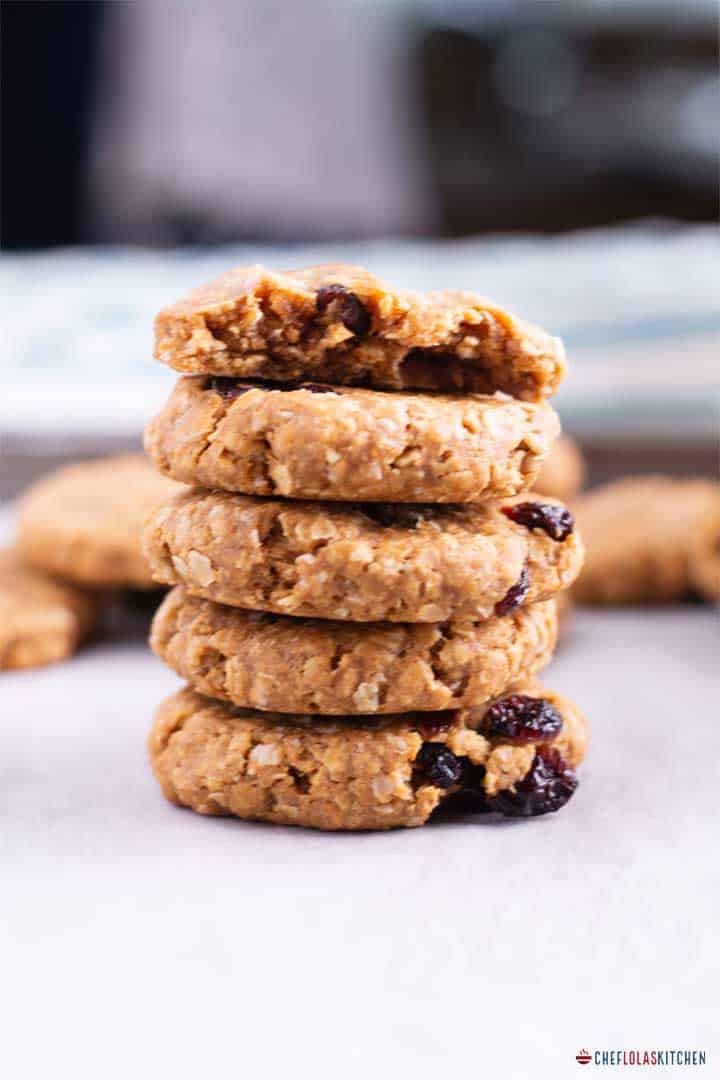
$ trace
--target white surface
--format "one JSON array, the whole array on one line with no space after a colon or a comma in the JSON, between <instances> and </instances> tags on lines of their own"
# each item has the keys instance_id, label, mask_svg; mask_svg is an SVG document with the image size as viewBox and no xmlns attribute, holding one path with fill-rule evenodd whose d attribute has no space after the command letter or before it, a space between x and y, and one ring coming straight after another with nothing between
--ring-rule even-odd
<instances>
[{"instance_id":1,"label":"white surface","mask_svg":"<svg viewBox=\"0 0 720 1080\"><path fill-rule=\"evenodd\" d=\"M717 1069L717 861L713 834L718 806L717 620L709 609L688 608L654 613L611 612L579 615L546 680L583 703L593 724L594 741L577 796L561 814L516 824L457 823L386 834L332 835L197 816L165 804L150 774L143 745L153 707L176 681L142 646L95 647L67 665L0 677L3 907L0 934L4 989L2 1073L9 1078L248 1077L483 1077L531 1080L578 1076L574 1055L581 1048L696 1048L708 1051L707 1076Z\"/></svg>"}]
</instances>

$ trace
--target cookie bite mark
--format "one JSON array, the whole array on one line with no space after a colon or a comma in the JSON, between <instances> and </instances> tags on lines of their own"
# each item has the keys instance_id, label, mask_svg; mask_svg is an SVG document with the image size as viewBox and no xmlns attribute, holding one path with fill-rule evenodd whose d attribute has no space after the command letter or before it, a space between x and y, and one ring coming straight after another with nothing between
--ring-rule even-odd
<instances>
[{"instance_id":1,"label":"cookie bite mark","mask_svg":"<svg viewBox=\"0 0 720 1080\"><path fill-rule=\"evenodd\" d=\"M278 273L259 266L236 268L160 312L155 323L156 357L177 370L192 373L265 377L276 381L309 377L324 382L392 389L444 390L489 393L500 390L526 400L539 400L554 392L566 369L562 343L539 328L518 319L478 295L450 290L423 293L394 288L360 267L332 264Z\"/></svg>"}]
</instances>

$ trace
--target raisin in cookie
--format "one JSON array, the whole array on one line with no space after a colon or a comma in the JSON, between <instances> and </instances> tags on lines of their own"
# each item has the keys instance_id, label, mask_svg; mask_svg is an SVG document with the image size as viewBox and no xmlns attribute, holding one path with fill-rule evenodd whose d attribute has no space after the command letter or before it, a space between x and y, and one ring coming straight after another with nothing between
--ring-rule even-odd
<instances>
[{"instance_id":1,"label":"raisin in cookie","mask_svg":"<svg viewBox=\"0 0 720 1080\"><path fill-rule=\"evenodd\" d=\"M348 714L438 710L477 704L502 691L511 681L540 671L552 657L557 625L554 601L532 605L504 618L497 617L481 622L451 622L439 624L354 623L292 618L241 610L191 596L180 586L169 593L155 616L150 642L157 655L201 693L245 707L288 713Z\"/></svg>"},{"instance_id":2,"label":"raisin in cookie","mask_svg":"<svg viewBox=\"0 0 720 1080\"><path fill-rule=\"evenodd\" d=\"M672 603L686 598L692 587L690 572L690 553L694 543L717 502L717 485L702 479L678 479L667 476L636 476L623 479L594 489L574 501L573 507L587 547L586 562L575 588L576 599L586 603L626 604L641 603Z\"/></svg>"},{"instance_id":3,"label":"raisin in cookie","mask_svg":"<svg viewBox=\"0 0 720 1080\"><path fill-rule=\"evenodd\" d=\"M288 716L240 709L208 699L186 688L160 705L148 742L153 769L167 800L209 815L226 815L329 830L383 829L424 824L436 808L498 812L511 817L533 816L557 810L567 802L578 786L574 768L585 756L588 739L587 722L573 704L536 684L519 684L501 697L478 708L449 711L443 714L408 714L377 719Z\"/></svg>"},{"instance_id":4,"label":"raisin in cookie","mask_svg":"<svg viewBox=\"0 0 720 1080\"><path fill-rule=\"evenodd\" d=\"M457 390L489 393L500 390L530 401L553 394L566 370L562 343L539 328L518 320L488 301L465 291L441 291L424 293L392 288L364 269L342 264L330 264L286 272L274 272L260 266L240 267L199 288L158 314L155 322L156 358L182 372L289 380L310 378L332 383L369 385L383 389Z\"/></svg>"},{"instance_id":5,"label":"raisin in cookie","mask_svg":"<svg viewBox=\"0 0 720 1080\"><path fill-rule=\"evenodd\" d=\"M144 551L159 583L184 585L194 594L235 606L290 615L359 621L439 622L451 618L480 619L508 613L521 605L545 599L572 584L580 569L584 552L570 512L559 503L530 501L519 496L499 502L460 506L355 505L291 502L200 490L179 495L150 516L144 534Z\"/></svg>"},{"instance_id":6,"label":"raisin in cookie","mask_svg":"<svg viewBox=\"0 0 720 1080\"><path fill-rule=\"evenodd\" d=\"M179 485L158 474L142 454L127 454L69 465L49 474L32 485L20 500L18 548L25 563L69 581L89 587L149 589L156 587L149 567L142 553L140 539L144 520L159 504L181 489Z\"/></svg>"},{"instance_id":7,"label":"raisin in cookie","mask_svg":"<svg viewBox=\"0 0 720 1080\"><path fill-rule=\"evenodd\" d=\"M0 551L0 670L34 667L62 660L72 655L93 627L96 612L93 599L78 589L55 582L41 574L22 567L13 551Z\"/></svg>"},{"instance_id":8,"label":"raisin in cookie","mask_svg":"<svg viewBox=\"0 0 720 1080\"><path fill-rule=\"evenodd\" d=\"M267 383L261 385L221 378L182 378L161 412L146 431L146 450L161 471L179 481L251 494L316 499L418 502L463 502L522 491L531 486L559 428L558 418L548 404L529 404L499 394L493 397L392 393L356 388L306 385L283 388Z\"/></svg>"}]
</instances>

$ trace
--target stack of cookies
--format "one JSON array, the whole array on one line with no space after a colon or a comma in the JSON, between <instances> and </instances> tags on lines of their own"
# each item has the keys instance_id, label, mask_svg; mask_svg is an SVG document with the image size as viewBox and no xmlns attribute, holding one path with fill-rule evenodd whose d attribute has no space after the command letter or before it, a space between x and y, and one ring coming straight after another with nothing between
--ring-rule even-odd
<instances>
[{"instance_id":1,"label":"stack of cookies","mask_svg":"<svg viewBox=\"0 0 720 1080\"><path fill-rule=\"evenodd\" d=\"M173 586L154 618L152 648L190 684L160 706L149 741L154 771L168 799L205 813L332 829L371 829L422 825L434 811L471 810L525 817L559 809L573 794L587 742L586 720L570 702L537 684L536 675L550 660L556 638L556 594L573 583L584 557L570 512L558 501L526 494L560 428L547 401L565 371L561 342L468 293L419 293L390 288L362 269L331 265L280 274L257 267L234 270L161 312L156 321L156 357L185 374L146 433L146 449L161 473L192 486L156 511L145 526L145 551L157 581Z\"/></svg>"}]
</instances>

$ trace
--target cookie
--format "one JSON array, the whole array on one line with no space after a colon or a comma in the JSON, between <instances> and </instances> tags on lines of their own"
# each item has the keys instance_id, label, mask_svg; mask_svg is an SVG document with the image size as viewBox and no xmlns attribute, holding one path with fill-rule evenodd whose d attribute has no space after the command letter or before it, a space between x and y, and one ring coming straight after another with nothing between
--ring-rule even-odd
<instances>
[{"instance_id":1,"label":"cookie","mask_svg":"<svg viewBox=\"0 0 720 1080\"><path fill-rule=\"evenodd\" d=\"M472 293L456 291L417 292L392 288L366 270L342 264L330 264L280 273L258 266L236 268L160 312L155 320L156 358L181 372L286 380L310 378L337 384L361 384L384 389L427 389L493 393L497 389L531 402L554 393L565 372L564 351L560 340L520 320Z\"/></svg>"},{"instance_id":2,"label":"cookie","mask_svg":"<svg viewBox=\"0 0 720 1080\"><path fill-rule=\"evenodd\" d=\"M533 486L534 489L546 495L566 501L577 495L583 487L585 476L585 463L581 450L575 441L565 434L559 436L551 446Z\"/></svg>"},{"instance_id":3,"label":"cookie","mask_svg":"<svg viewBox=\"0 0 720 1080\"><path fill-rule=\"evenodd\" d=\"M550 661L555 643L557 620L553 601L532 605L504 618L496 617L479 623L453 622L440 624L354 623L293 618L247 611L194 597L180 586L166 596L153 621L151 644L158 656L201 693L245 707L286 713L363 714L445 709L484 702L521 676L537 673Z\"/></svg>"},{"instance_id":4,"label":"cookie","mask_svg":"<svg viewBox=\"0 0 720 1080\"><path fill-rule=\"evenodd\" d=\"M555 602L558 625L558 634L561 641L565 638L572 619L574 604L571 592L565 591L558 594L554 601Z\"/></svg>"},{"instance_id":5,"label":"cookie","mask_svg":"<svg viewBox=\"0 0 720 1080\"><path fill-rule=\"evenodd\" d=\"M0 550L0 670L34 667L56 662L71 656L91 630L95 620L95 605L93 599L77 589L54 582L45 576L22 567L13 552Z\"/></svg>"},{"instance_id":6,"label":"cookie","mask_svg":"<svg viewBox=\"0 0 720 1080\"><path fill-rule=\"evenodd\" d=\"M584 758L588 740L587 722L573 704L534 683L514 685L502 698L477 708L450 711L439 715L408 714L377 719L288 716L235 708L184 689L159 706L148 743L153 769L167 800L209 815L225 815L330 830L382 829L422 825L437 808L498 812L511 817L532 816L557 810L573 795L578 782L573 768Z\"/></svg>"},{"instance_id":7,"label":"cookie","mask_svg":"<svg viewBox=\"0 0 720 1080\"><path fill-rule=\"evenodd\" d=\"M558 503L529 501L520 496L500 502L451 507L369 504L365 506L296 502L197 490L178 495L149 518L144 535L144 551L159 583L187 585L188 591L223 604L290 615L359 621L439 622L451 618L483 619L549 597L572 583L580 569L584 552L570 512Z\"/></svg>"},{"instance_id":8,"label":"cookie","mask_svg":"<svg viewBox=\"0 0 720 1080\"><path fill-rule=\"evenodd\" d=\"M141 551L140 537L145 519L158 504L180 490L181 486L158 474L142 454L128 454L68 465L44 477L31 486L20 501L18 550L26 564L72 582L90 587L147 589L156 588L150 569Z\"/></svg>"},{"instance_id":9,"label":"cookie","mask_svg":"<svg viewBox=\"0 0 720 1080\"><path fill-rule=\"evenodd\" d=\"M636 476L623 479L594 489L574 501L573 507L587 547L585 566L575 587L576 598L582 602L603 604L670 603L685 599L691 591L690 552L694 541L717 501L718 486L710 481L699 479L679 479L666 476Z\"/></svg>"},{"instance_id":10,"label":"cookie","mask_svg":"<svg viewBox=\"0 0 720 1080\"><path fill-rule=\"evenodd\" d=\"M560 425L555 412L545 403L533 405L500 394L493 397L411 393L389 393L358 388L313 385L285 388L211 377L181 378L164 408L146 430L145 449L161 471L179 481L251 494L314 499L414 502L463 502L520 492L531 486Z\"/></svg>"},{"instance_id":11,"label":"cookie","mask_svg":"<svg viewBox=\"0 0 720 1080\"><path fill-rule=\"evenodd\" d=\"M703 597L713 602L720 602L720 487L716 487L712 503L697 522L695 534L690 538L689 571L691 587Z\"/></svg>"}]
</instances>

